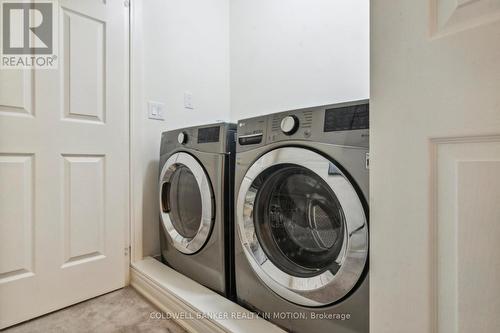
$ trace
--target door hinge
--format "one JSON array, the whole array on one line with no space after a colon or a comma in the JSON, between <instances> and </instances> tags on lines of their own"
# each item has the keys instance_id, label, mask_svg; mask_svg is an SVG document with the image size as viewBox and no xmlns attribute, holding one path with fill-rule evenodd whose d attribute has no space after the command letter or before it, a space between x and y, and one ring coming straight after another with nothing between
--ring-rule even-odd
<instances>
[{"instance_id":1,"label":"door hinge","mask_svg":"<svg viewBox=\"0 0 500 333\"><path fill-rule=\"evenodd\" d=\"M366 157L365 164L366 169L369 169L370 167L370 160L369 153L366 153Z\"/></svg>"},{"instance_id":2,"label":"door hinge","mask_svg":"<svg viewBox=\"0 0 500 333\"><path fill-rule=\"evenodd\" d=\"M129 246L130 247L125 247L124 250L124 254L126 257L130 255L129 254L131 251L131 247Z\"/></svg>"}]
</instances>

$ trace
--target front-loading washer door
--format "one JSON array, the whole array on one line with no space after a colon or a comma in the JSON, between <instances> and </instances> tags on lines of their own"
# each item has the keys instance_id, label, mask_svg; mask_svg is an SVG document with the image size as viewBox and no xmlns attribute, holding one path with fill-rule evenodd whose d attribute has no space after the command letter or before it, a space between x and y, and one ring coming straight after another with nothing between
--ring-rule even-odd
<instances>
[{"instance_id":1,"label":"front-loading washer door","mask_svg":"<svg viewBox=\"0 0 500 333\"><path fill-rule=\"evenodd\" d=\"M237 222L240 239L245 254L252 268L264 283L276 293L288 301L304 306L317 307L337 302L353 289L361 276L367 261L368 249L368 232L367 219L361 199L350 181L334 162L315 152L306 148L286 147L270 151L254 162L248 170L242 182L237 199Z\"/></svg>"},{"instance_id":2,"label":"front-loading washer door","mask_svg":"<svg viewBox=\"0 0 500 333\"><path fill-rule=\"evenodd\" d=\"M180 152L170 156L164 165L160 175L159 192L161 220L172 244L177 250L185 254L193 254L200 250L205 244L209 238L213 226L214 214L214 200L210 182L201 164L192 156L186 153Z\"/></svg>"}]
</instances>

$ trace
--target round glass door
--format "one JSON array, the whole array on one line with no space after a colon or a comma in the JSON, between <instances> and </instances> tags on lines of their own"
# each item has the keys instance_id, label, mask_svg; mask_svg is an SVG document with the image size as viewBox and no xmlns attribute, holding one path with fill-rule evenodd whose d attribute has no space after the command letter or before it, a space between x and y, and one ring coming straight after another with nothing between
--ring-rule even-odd
<instances>
[{"instance_id":1,"label":"round glass door","mask_svg":"<svg viewBox=\"0 0 500 333\"><path fill-rule=\"evenodd\" d=\"M367 221L361 201L349 180L333 163L321 155L303 148L280 148L264 155L250 167L241 185L237 203L237 216L238 230L245 254L255 272L276 293L289 301L306 306L322 306L336 302L348 293L355 285L361 276L367 259L368 247Z\"/></svg>"},{"instance_id":2,"label":"round glass door","mask_svg":"<svg viewBox=\"0 0 500 333\"><path fill-rule=\"evenodd\" d=\"M160 193L159 193L162 223L172 243L176 249L186 254L192 254L200 250L209 238L213 222L213 197L208 179L201 165L190 155L186 153L176 153L167 160L162 170L160 178Z\"/></svg>"},{"instance_id":3,"label":"round glass door","mask_svg":"<svg viewBox=\"0 0 500 333\"><path fill-rule=\"evenodd\" d=\"M262 186L257 193L254 221L257 235L268 257L282 270L298 276L313 276L335 264L335 259L342 248L345 220L338 200L327 184L318 176L304 167L291 165L282 165L274 169L260 174L257 182L262 182Z\"/></svg>"},{"instance_id":4,"label":"round glass door","mask_svg":"<svg viewBox=\"0 0 500 333\"><path fill-rule=\"evenodd\" d=\"M186 238L195 238L201 223L202 211L201 193L195 177L188 167L180 165L172 172L170 183L163 183L162 192L162 204L163 210L169 209L170 211L172 224L179 234Z\"/></svg>"}]
</instances>

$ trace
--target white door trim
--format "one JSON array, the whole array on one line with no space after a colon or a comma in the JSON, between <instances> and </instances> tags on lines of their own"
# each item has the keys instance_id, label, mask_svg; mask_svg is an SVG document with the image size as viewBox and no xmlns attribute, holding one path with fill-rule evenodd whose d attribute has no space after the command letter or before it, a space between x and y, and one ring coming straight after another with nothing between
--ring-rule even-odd
<instances>
[{"instance_id":1,"label":"white door trim","mask_svg":"<svg viewBox=\"0 0 500 333\"><path fill-rule=\"evenodd\" d=\"M139 157L141 151L140 142L142 142L142 132L140 128L140 120L136 119L143 107L143 92L142 88L143 84L143 70L142 63L143 59L142 48L142 23L141 25L142 0L132 0L130 3L130 63L129 61L130 71L129 75L130 81L130 176L130 264L133 265L134 263L143 259L143 236L142 205L142 193L143 183L141 175L142 169Z\"/></svg>"},{"instance_id":2,"label":"white door trim","mask_svg":"<svg viewBox=\"0 0 500 333\"><path fill-rule=\"evenodd\" d=\"M129 203L127 215L127 221L125 224L125 247L124 251L126 263L125 267L130 266L131 250L130 252L131 244L131 221L132 203L130 199L132 191L131 182L132 171L131 164L132 159L131 148L132 139L131 126L132 121L131 94L131 74L130 70L131 60L131 56L130 52L131 48L131 24L132 22L130 0L127 6L127 2L124 2L124 6L128 12L128 30L125 32L127 41L128 39L126 54L126 63L127 65L125 69L127 71L126 76L128 83L127 87L128 89L127 94L125 97L125 102L128 113L128 138L129 142L128 157L129 159L128 164L129 178L128 191ZM125 269L125 285L129 285L130 281L130 269Z\"/></svg>"}]
</instances>

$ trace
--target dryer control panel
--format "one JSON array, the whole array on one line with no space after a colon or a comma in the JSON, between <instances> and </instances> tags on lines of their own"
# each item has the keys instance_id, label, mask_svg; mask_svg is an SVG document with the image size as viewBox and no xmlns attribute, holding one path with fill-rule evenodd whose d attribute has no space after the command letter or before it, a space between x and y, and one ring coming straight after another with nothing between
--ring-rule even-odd
<instances>
[{"instance_id":1,"label":"dryer control panel","mask_svg":"<svg viewBox=\"0 0 500 333\"><path fill-rule=\"evenodd\" d=\"M234 138L236 126L235 124L227 123L217 123L208 125L190 127L164 132L162 134L160 153L160 155L180 149L190 149L210 153L225 153L230 150L230 147L234 147Z\"/></svg>"},{"instance_id":2,"label":"dryer control panel","mask_svg":"<svg viewBox=\"0 0 500 333\"><path fill-rule=\"evenodd\" d=\"M208 143L219 142L220 138L220 131L221 127L222 126L219 125L215 126L199 128L198 130L197 137L197 143L199 144L204 143Z\"/></svg>"}]
</instances>

